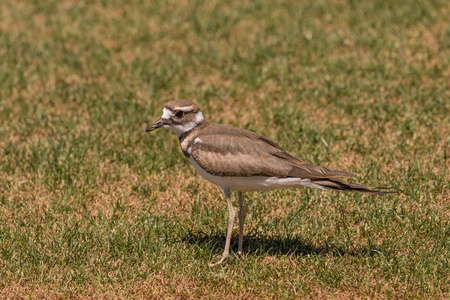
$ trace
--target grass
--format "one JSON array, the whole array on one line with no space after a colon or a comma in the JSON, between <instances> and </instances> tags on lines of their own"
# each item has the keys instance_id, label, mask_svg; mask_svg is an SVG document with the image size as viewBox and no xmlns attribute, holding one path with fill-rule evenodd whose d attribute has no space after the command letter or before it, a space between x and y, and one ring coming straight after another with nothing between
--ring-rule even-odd
<instances>
[{"instance_id":1,"label":"grass","mask_svg":"<svg viewBox=\"0 0 450 300\"><path fill-rule=\"evenodd\" d=\"M0 297L8 298L286 298L449 298L450 221L449 162L450 110L450 32L448 1L276 1L99 1L2 1L0 14ZM237 250L237 229L232 239L232 261L210 270L206 263L219 257L223 249L228 212L220 190L199 177L180 152L175 134L162 130L146 135L141 132L160 116L165 102L179 97L197 101L208 120L245 128L278 140L284 148L305 161L359 173L358 183L397 186L400 194L377 197L302 189L246 194L247 218L244 241L245 258L234 257Z\"/></svg>"}]
</instances>

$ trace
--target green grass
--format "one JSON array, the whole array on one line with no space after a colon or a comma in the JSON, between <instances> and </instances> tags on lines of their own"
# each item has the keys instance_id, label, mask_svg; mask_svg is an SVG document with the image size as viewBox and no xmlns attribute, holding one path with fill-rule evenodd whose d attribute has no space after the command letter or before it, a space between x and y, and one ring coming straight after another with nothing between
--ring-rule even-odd
<instances>
[{"instance_id":1,"label":"green grass","mask_svg":"<svg viewBox=\"0 0 450 300\"><path fill-rule=\"evenodd\" d=\"M447 1L262 1L101 1L3 1L0 5L0 298L66 298L70 297L117 298L445 298L450 297L450 175L449 171L450 101L450 8ZM218 259L223 250L227 220L227 206L219 189L200 178L182 155L175 134L162 130L145 135L142 131L160 116L166 101L181 98L197 101L208 120L249 129L278 140L284 148L305 161L359 173L358 183L399 187L400 194L377 197L302 189L246 194L247 217L244 241L245 257L237 259L237 229L232 240L232 260L211 270L207 262Z\"/></svg>"}]
</instances>

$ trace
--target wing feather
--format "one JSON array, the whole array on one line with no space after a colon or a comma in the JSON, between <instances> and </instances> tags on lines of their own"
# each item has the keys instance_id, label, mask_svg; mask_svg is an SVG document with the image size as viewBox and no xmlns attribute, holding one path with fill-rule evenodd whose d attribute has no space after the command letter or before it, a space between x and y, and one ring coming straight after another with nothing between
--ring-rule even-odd
<instances>
[{"instance_id":1,"label":"wing feather","mask_svg":"<svg viewBox=\"0 0 450 300\"><path fill-rule=\"evenodd\" d=\"M335 170L306 163L298 159L286 152L272 140L249 131L228 126L218 125L208 131L203 132L198 138L193 140L191 144L191 156L206 172L218 176L241 177L257 176L287 178L288 177L294 177L315 179L335 177L350 177L355 175L349 172Z\"/></svg>"}]
</instances>

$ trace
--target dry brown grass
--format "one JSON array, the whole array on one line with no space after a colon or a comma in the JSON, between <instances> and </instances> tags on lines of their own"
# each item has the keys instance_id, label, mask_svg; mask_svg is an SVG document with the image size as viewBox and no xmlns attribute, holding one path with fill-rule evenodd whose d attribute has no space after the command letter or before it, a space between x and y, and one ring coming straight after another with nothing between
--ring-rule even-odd
<instances>
[{"instance_id":1,"label":"dry brown grass","mask_svg":"<svg viewBox=\"0 0 450 300\"><path fill-rule=\"evenodd\" d=\"M0 298L22 299L109 298L167 299L205 298L311 298L315 299L404 298L448 298L448 244L450 163L448 153L450 131L448 13L447 2L375 1L361 4L337 0L324 3L236 1L178 2L109 2L105 4L74 1L20 1L0 3L0 263ZM221 252L226 221L226 207L221 190L201 179L182 157L176 137L163 131L151 135L142 133L144 127L158 118L165 101L183 97L198 102L207 120L249 129L279 141L286 150L306 161L358 173L355 183L398 186L402 193L382 198L299 190L246 194L248 213L244 243L246 254L243 259L234 258L222 268L210 269L205 264Z\"/></svg>"}]
</instances>

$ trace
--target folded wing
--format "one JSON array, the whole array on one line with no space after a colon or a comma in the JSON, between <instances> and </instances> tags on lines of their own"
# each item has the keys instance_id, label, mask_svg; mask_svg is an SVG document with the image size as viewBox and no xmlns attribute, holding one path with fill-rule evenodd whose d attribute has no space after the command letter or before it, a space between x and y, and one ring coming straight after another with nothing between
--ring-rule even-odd
<instances>
[{"instance_id":1,"label":"folded wing","mask_svg":"<svg viewBox=\"0 0 450 300\"><path fill-rule=\"evenodd\" d=\"M209 173L216 176L239 177L257 176L287 178L288 177L296 177L304 179L314 179L338 177L350 177L355 175L349 172L333 170L328 168L305 163L286 152L273 141L267 138L245 130L226 127L227 131L222 128L221 132L204 133L192 142L191 155L199 165Z\"/></svg>"}]
</instances>

